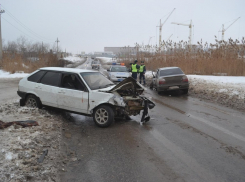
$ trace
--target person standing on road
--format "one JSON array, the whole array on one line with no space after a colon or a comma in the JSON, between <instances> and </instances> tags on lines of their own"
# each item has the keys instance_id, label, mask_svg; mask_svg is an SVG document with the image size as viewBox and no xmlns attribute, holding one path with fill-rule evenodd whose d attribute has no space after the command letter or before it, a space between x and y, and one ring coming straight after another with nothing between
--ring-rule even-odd
<instances>
[{"instance_id":1,"label":"person standing on road","mask_svg":"<svg viewBox=\"0 0 245 182\"><path fill-rule=\"evenodd\" d=\"M146 84L145 80L145 76L146 68L144 64L144 61L141 61L141 65L139 69L140 76L139 77L139 81L141 85L141 81L143 78L143 84L145 85Z\"/></svg>"},{"instance_id":2,"label":"person standing on road","mask_svg":"<svg viewBox=\"0 0 245 182\"><path fill-rule=\"evenodd\" d=\"M131 65L131 67L132 77L137 81L138 68L139 70L140 66L136 63L139 61L135 60L134 62L135 63Z\"/></svg>"}]
</instances>

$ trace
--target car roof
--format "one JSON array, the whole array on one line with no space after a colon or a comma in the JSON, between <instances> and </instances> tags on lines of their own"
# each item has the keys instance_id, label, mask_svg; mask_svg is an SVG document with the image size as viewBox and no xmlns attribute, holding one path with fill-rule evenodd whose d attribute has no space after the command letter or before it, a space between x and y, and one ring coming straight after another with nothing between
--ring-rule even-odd
<instances>
[{"instance_id":1,"label":"car roof","mask_svg":"<svg viewBox=\"0 0 245 182\"><path fill-rule=\"evenodd\" d=\"M127 66L119 65L111 65L111 67L125 67Z\"/></svg>"},{"instance_id":2,"label":"car roof","mask_svg":"<svg viewBox=\"0 0 245 182\"><path fill-rule=\"evenodd\" d=\"M159 70L164 70L177 68L181 69L178 67L162 67L164 68L159 68Z\"/></svg>"},{"instance_id":3,"label":"car roof","mask_svg":"<svg viewBox=\"0 0 245 182\"><path fill-rule=\"evenodd\" d=\"M84 69L70 68L55 67L42 67L44 68L40 68L39 70L43 70L56 71L72 72L74 73L89 72L98 72L96 71L88 70Z\"/></svg>"}]
</instances>

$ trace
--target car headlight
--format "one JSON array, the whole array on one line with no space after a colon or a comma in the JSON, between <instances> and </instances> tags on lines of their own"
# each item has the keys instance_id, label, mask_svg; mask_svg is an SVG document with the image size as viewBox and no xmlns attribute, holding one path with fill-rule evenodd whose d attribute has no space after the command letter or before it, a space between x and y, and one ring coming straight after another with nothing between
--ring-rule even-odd
<instances>
[{"instance_id":1,"label":"car headlight","mask_svg":"<svg viewBox=\"0 0 245 182\"><path fill-rule=\"evenodd\" d=\"M112 74L111 77L112 78L116 78L116 76Z\"/></svg>"}]
</instances>

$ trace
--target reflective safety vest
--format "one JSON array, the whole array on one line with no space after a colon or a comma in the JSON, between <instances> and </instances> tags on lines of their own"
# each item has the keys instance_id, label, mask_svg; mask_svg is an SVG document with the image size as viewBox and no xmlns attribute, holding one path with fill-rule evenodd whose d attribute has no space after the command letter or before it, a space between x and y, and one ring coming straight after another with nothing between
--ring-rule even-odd
<instances>
[{"instance_id":1,"label":"reflective safety vest","mask_svg":"<svg viewBox=\"0 0 245 182\"><path fill-rule=\"evenodd\" d=\"M137 64L132 64L132 68L131 66L132 70L131 68L132 72L138 72L137 67L136 69Z\"/></svg>"},{"instance_id":2,"label":"reflective safety vest","mask_svg":"<svg viewBox=\"0 0 245 182\"><path fill-rule=\"evenodd\" d=\"M141 74L144 70L145 65L141 65L139 71Z\"/></svg>"}]
</instances>

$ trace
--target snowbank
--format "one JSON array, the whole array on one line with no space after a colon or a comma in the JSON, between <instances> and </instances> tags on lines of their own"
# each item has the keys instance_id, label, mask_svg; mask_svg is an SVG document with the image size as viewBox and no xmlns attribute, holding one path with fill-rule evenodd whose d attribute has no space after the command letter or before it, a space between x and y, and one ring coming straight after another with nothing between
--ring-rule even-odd
<instances>
[{"instance_id":1,"label":"snowbank","mask_svg":"<svg viewBox=\"0 0 245 182\"><path fill-rule=\"evenodd\" d=\"M190 87L189 91L190 95L194 96L214 102L220 103L220 104L244 110L245 108L245 77L239 76L241 77L229 76L210 76L202 75L204 76L196 75L187 75L190 83Z\"/></svg>"},{"instance_id":2,"label":"snowbank","mask_svg":"<svg viewBox=\"0 0 245 182\"><path fill-rule=\"evenodd\" d=\"M25 77L29 75L28 73L17 73L11 74L8 72L6 72L2 70L0 70L0 78L21 78Z\"/></svg>"}]
</instances>

